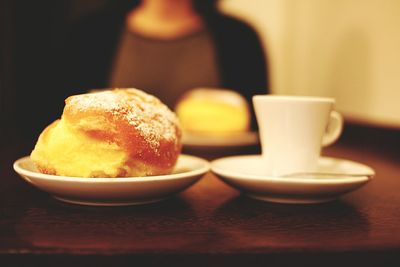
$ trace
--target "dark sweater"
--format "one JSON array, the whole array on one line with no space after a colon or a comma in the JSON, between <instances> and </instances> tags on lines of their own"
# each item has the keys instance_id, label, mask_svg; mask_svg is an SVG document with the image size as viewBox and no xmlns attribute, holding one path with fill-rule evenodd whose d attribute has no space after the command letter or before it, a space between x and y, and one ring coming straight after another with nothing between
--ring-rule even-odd
<instances>
[{"instance_id":1,"label":"dark sweater","mask_svg":"<svg viewBox=\"0 0 400 267\"><path fill-rule=\"evenodd\" d=\"M146 36L127 30L124 31L118 46L118 50L114 59L112 70L108 83L110 87L128 88L130 87L139 88L150 94L156 95L161 101L173 110L181 97L190 89L201 87L221 88L219 71L216 61L214 43L208 30L203 28L179 37L166 40L162 40Z\"/></svg>"}]
</instances>

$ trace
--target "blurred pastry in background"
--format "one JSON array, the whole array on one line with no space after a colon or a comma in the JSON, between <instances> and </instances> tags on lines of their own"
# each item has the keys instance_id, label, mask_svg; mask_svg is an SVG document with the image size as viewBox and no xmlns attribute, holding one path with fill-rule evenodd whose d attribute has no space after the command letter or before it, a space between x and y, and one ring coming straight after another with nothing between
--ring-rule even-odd
<instances>
[{"instance_id":1,"label":"blurred pastry in background","mask_svg":"<svg viewBox=\"0 0 400 267\"><path fill-rule=\"evenodd\" d=\"M202 135L219 136L239 134L250 130L250 113L248 104L244 97L238 93L234 91L224 89L208 88L196 88L183 95L176 105L175 110L181 124L182 130L190 134Z\"/></svg>"}]
</instances>

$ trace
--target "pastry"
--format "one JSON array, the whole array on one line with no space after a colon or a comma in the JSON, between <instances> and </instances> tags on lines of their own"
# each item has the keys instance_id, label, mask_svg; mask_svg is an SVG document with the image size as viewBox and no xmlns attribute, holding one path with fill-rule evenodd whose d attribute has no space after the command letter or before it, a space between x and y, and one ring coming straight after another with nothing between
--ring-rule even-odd
<instances>
[{"instance_id":1,"label":"pastry","mask_svg":"<svg viewBox=\"0 0 400 267\"><path fill-rule=\"evenodd\" d=\"M49 125L41 134L31 155L32 160L40 172L56 175L80 177L122 177L160 175L171 173L181 150L181 131L177 118L173 112L157 98L137 89L115 89L92 93L71 96L66 99L63 113L60 119Z\"/></svg>"},{"instance_id":2,"label":"pastry","mask_svg":"<svg viewBox=\"0 0 400 267\"><path fill-rule=\"evenodd\" d=\"M183 130L191 134L204 135L229 135L246 132L250 127L250 114L247 102L239 93L229 90L217 89L199 88L188 92L179 101L175 109Z\"/></svg>"}]
</instances>

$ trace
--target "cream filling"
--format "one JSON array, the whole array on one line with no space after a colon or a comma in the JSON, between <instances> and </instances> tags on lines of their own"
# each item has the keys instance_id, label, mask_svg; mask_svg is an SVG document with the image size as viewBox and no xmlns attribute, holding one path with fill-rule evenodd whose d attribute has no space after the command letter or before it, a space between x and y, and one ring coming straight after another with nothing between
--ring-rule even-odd
<instances>
[{"instance_id":1,"label":"cream filling","mask_svg":"<svg viewBox=\"0 0 400 267\"><path fill-rule=\"evenodd\" d=\"M128 157L127 153L120 148L117 144L97 139L93 139L82 132L75 130L71 127L62 119L57 125L48 131L47 136L42 133L31 155L32 160L37 163L43 168L56 171L56 175L80 177L117 177L123 170ZM127 173L129 170L125 170Z\"/></svg>"}]
</instances>

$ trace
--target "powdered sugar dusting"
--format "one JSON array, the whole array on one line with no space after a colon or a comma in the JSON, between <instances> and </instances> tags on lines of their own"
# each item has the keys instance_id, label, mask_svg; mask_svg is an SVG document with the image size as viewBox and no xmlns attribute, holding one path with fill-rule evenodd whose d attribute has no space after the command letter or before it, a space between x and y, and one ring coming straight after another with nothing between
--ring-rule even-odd
<instances>
[{"instance_id":1,"label":"powdered sugar dusting","mask_svg":"<svg viewBox=\"0 0 400 267\"><path fill-rule=\"evenodd\" d=\"M157 152L159 148L162 139L170 141L176 139L177 133L177 129L179 126L178 120L175 114L157 98L140 90L131 88L133 89L117 89L87 94L78 95L70 97L69 104L74 106L79 111L86 111L92 109L100 109L116 118L124 120L134 127L150 146L153 149Z\"/></svg>"}]
</instances>

